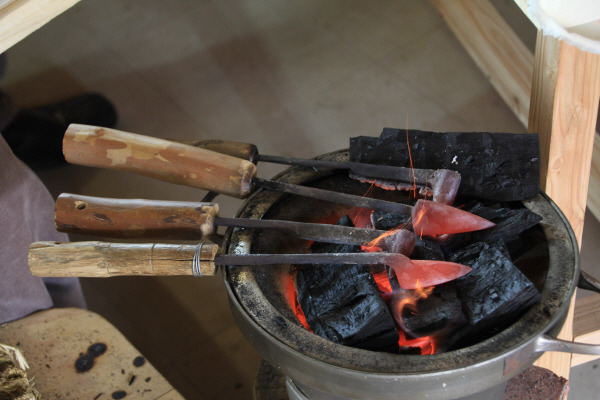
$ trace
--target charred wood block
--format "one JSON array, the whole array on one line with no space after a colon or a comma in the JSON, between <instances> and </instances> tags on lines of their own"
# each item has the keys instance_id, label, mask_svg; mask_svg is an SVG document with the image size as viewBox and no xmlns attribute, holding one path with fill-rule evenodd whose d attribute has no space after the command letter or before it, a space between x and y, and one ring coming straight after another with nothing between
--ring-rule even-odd
<instances>
[{"instance_id":1,"label":"charred wood block","mask_svg":"<svg viewBox=\"0 0 600 400\"><path fill-rule=\"evenodd\" d=\"M534 134L493 133L481 132L453 132L443 133L385 128L379 138L362 136L350 138L350 160L357 162L392 165L406 167L410 167L411 157L414 168L429 169L449 169L461 173L461 182L459 194L469 195L501 201L525 200L539 194L539 137Z\"/></svg>"},{"instance_id":2,"label":"charred wood block","mask_svg":"<svg viewBox=\"0 0 600 400\"><path fill-rule=\"evenodd\" d=\"M381 295L367 265L305 265L298 266L296 279L298 299L310 327L315 334L340 344L376 351L398 352L399 335L394 320ZM310 249L316 253L343 252L360 252L360 246L322 243L314 243ZM347 219L343 225L351 226Z\"/></svg>"},{"instance_id":3,"label":"charred wood block","mask_svg":"<svg viewBox=\"0 0 600 400\"><path fill-rule=\"evenodd\" d=\"M451 260L472 267L473 271L455 281L458 293L467 312L471 324L476 326L480 329L485 329L490 326L502 326L511 321L540 299L541 295L530 280L513 264L501 242L497 242L492 245L485 243L475 243L467 247L461 252L454 255Z\"/></svg>"},{"instance_id":4,"label":"charred wood block","mask_svg":"<svg viewBox=\"0 0 600 400\"><path fill-rule=\"evenodd\" d=\"M461 302L457 295L456 289L453 283L444 284L436 286L430 294L425 298L419 300L414 309L406 307L402 314L403 327L413 336L419 337L437 333L449 334L451 330L455 330L464 326L468 323L467 317L463 311Z\"/></svg>"}]
</instances>

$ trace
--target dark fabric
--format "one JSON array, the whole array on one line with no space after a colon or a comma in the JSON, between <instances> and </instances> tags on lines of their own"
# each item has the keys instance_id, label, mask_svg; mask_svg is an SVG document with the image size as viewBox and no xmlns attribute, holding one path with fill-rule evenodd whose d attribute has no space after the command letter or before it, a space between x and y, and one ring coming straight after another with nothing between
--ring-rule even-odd
<instances>
[{"instance_id":1,"label":"dark fabric","mask_svg":"<svg viewBox=\"0 0 600 400\"><path fill-rule=\"evenodd\" d=\"M6 93L0 90L0 132L12 121L18 112L18 108L10 96ZM2 53L0 56L0 78L3 77L6 69L7 61L6 53Z\"/></svg>"},{"instance_id":2,"label":"dark fabric","mask_svg":"<svg viewBox=\"0 0 600 400\"><path fill-rule=\"evenodd\" d=\"M36 175L14 155L0 135L0 323L20 318L38 310L53 307L53 297L56 301L55 306L67 306L85 308L85 304L78 279L72 278L58 278L48 279L46 283L41 278L32 276L28 268L27 254L30 243L37 241L68 241L67 235L55 231L53 215L54 201L45 187Z\"/></svg>"},{"instance_id":3,"label":"dark fabric","mask_svg":"<svg viewBox=\"0 0 600 400\"><path fill-rule=\"evenodd\" d=\"M54 167L66 163L62 150L62 143L65 132L70 124L75 123L113 128L117 120L117 112L112 103L102 95L93 93L86 93L52 104L19 110L1 132L3 137L15 155L31 168L35 170ZM0 95L0 109L4 105Z\"/></svg>"}]
</instances>

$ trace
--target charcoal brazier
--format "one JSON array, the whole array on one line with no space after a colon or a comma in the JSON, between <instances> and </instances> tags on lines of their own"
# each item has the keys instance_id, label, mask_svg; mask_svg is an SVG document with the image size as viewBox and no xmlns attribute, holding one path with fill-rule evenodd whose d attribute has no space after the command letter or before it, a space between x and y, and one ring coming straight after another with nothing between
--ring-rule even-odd
<instances>
[{"instance_id":1,"label":"charcoal brazier","mask_svg":"<svg viewBox=\"0 0 600 400\"><path fill-rule=\"evenodd\" d=\"M290 398L301 398L295 390L310 399L457 399L480 395L493 396L492 392L499 392L506 382L529 366L545 351L585 352L591 354L600 354L599 347L583 345L576 349L569 344L553 339L563 325L579 274L578 247L572 230L563 214L547 196L541 194L520 204L541 215L544 220L527 234L526 240L531 241L531 253L517 264L542 293L542 299L511 325L494 336L466 347L434 355L404 355L374 352L342 346L312 334L299 323L290 306L286 292L292 267L288 265L251 267L247 266L232 266L225 269L224 278L234 318L246 338L267 361L287 375ZM348 211L335 204L259 190L240 209L237 216L243 218L273 218L312 222L330 219L332 213L340 214ZM241 229L229 229L224 243L229 254L306 252L306 243L291 236L265 231L257 232ZM274 178L286 182L311 185L362 195L368 186L352 180L342 173L334 173L294 167ZM347 160L347 151L339 151L319 157L330 160ZM382 191L376 195L400 201L408 194Z\"/></svg>"}]
</instances>

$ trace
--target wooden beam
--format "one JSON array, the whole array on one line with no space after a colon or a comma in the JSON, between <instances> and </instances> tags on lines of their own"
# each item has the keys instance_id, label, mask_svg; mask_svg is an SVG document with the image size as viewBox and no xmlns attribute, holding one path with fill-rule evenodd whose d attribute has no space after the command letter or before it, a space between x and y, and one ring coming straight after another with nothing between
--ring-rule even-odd
<instances>
[{"instance_id":1,"label":"wooden beam","mask_svg":"<svg viewBox=\"0 0 600 400\"><path fill-rule=\"evenodd\" d=\"M81 0L10 0L4 6L0 7L0 54L60 14L80 1Z\"/></svg>"},{"instance_id":2,"label":"wooden beam","mask_svg":"<svg viewBox=\"0 0 600 400\"><path fill-rule=\"evenodd\" d=\"M490 1L470 0L449 1L445 0L431 0L446 22L448 26L468 53L503 99L521 122L526 125L528 120L531 86L531 81L533 73L533 56L531 52L498 13Z\"/></svg>"},{"instance_id":3,"label":"wooden beam","mask_svg":"<svg viewBox=\"0 0 600 400\"><path fill-rule=\"evenodd\" d=\"M528 121L534 62L533 55L516 35L490 2L486 0L457 0L453 1L435 0L429 0L439 11L451 30L518 119L527 127ZM587 206L595 217L600 221L600 134L595 137L589 186Z\"/></svg>"}]
</instances>

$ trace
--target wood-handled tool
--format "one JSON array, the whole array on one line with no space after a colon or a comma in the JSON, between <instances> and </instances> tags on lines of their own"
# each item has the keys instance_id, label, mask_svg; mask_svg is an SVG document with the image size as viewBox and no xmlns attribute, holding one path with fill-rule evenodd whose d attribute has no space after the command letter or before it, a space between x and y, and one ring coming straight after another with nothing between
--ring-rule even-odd
<instances>
[{"instance_id":1,"label":"wood-handled tool","mask_svg":"<svg viewBox=\"0 0 600 400\"><path fill-rule=\"evenodd\" d=\"M63 141L63 152L67 161L75 164L116 169L137 173L165 181L205 189L240 198L248 196L252 191L252 179L256 173L256 166L249 161L204 149L156 138L129 133L112 129L75 124L71 124L66 131Z\"/></svg>"},{"instance_id":2,"label":"wood-handled tool","mask_svg":"<svg viewBox=\"0 0 600 400\"><path fill-rule=\"evenodd\" d=\"M63 150L66 160L75 164L116 169L133 172L170 182L183 184L242 198L250 194L254 186L352 206L384 211L396 214L412 215L414 221L421 220L418 233L424 235L438 235L456 233L485 229L495 225L491 222L477 216L449 206L425 200L418 200L415 206L397 203L281 182L265 180L256 177L256 166L248 161L207 150L165 140L104 128L73 124L66 131L63 142ZM420 218L419 213L431 213L442 214L446 220L427 225L431 218Z\"/></svg>"},{"instance_id":3,"label":"wood-handled tool","mask_svg":"<svg viewBox=\"0 0 600 400\"><path fill-rule=\"evenodd\" d=\"M215 232L215 226L223 226L256 229L268 229L282 231L293 234L300 238L314 241L345 244L364 245L382 237L375 245L383 251L401 253L409 256L415 244L415 233L400 229L390 232L379 230L333 225L280 220L229 218L218 217L218 204L177 201L166 201L139 199L117 199L86 196L64 193L57 198L55 208L55 222L57 230L68 233L85 234L117 238L142 238L185 239L189 240L200 239Z\"/></svg>"},{"instance_id":4,"label":"wood-handled tool","mask_svg":"<svg viewBox=\"0 0 600 400\"><path fill-rule=\"evenodd\" d=\"M433 201L449 205L453 203L460 185L461 176L458 172L447 169L421 169L346 161L333 161L260 154L256 145L248 143L218 140L198 140L196 141L177 141L179 142L248 160L254 163L264 162L324 169L348 169L351 173L351 177L361 180L370 178L379 182L384 181L387 185L396 188L408 189L419 188L422 195L431 195Z\"/></svg>"},{"instance_id":5,"label":"wood-handled tool","mask_svg":"<svg viewBox=\"0 0 600 400\"><path fill-rule=\"evenodd\" d=\"M70 243L48 242L35 242L30 245L28 256L30 270L33 275L47 277L107 277L123 275L148 276L181 275L208 276L215 275L218 265L246 265L259 266L289 264L325 264L329 265L348 264L385 264L393 269L402 288L411 289L437 285L460 277L471 271L469 267L451 262L424 260L411 260L402 254L390 253L257 254L240 255L218 254L219 248L215 244L183 245L150 243L140 244L96 242L76 242Z\"/></svg>"}]
</instances>

